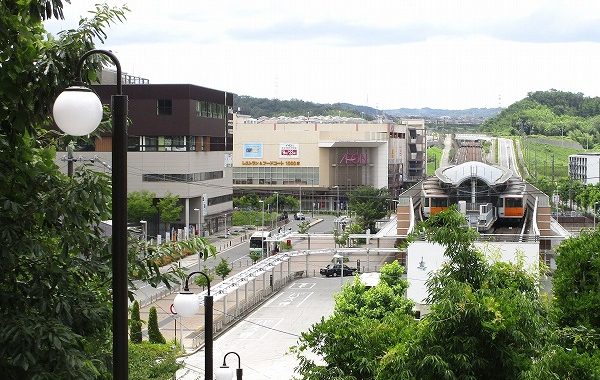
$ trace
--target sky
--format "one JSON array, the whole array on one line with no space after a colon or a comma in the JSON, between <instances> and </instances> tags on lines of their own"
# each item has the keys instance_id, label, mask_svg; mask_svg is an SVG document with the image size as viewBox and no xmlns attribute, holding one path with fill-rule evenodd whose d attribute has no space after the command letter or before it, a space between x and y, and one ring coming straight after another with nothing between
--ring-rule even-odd
<instances>
[{"instance_id":1,"label":"sky","mask_svg":"<svg viewBox=\"0 0 600 380\"><path fill-rule=\"evenodd\" d=\"M129 9L124 22L112 25L107 31L108 37L101 48L113 51L120 61L124 72L149 79L151 83L187 83L255 97L302 100L323 103L343 102L383 109L427 107L453 109L505 107L523 98L531 91L555 89L582 93L588 96L600 96L600 1L522 0L315 0L230 0L210 1L188 0L131 0L126 2ZM99 0L72 0L72 5L65 3L65 20L46 22L46 29L53 33L76 27L81 17L90 17L89 12ZM105 0L108 4L122 6L124 1Z\"/></svg>"}]
</instances>

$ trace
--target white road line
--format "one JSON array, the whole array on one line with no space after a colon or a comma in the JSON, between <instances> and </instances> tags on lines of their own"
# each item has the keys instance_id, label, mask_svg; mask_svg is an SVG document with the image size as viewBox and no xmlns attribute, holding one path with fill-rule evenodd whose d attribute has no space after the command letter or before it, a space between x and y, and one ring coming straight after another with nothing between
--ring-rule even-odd
<instances>
[{"instance_id":1,"label":"white road line","mask_svg":"<svg viewBox=\"0 0 600 380\"><path fill-rule=\"evenodd\" d=\"M301 306L313 293L314 295L314 292L309 293L298 305L296 305L297 308Z\"/></svg>"}]
</instances>

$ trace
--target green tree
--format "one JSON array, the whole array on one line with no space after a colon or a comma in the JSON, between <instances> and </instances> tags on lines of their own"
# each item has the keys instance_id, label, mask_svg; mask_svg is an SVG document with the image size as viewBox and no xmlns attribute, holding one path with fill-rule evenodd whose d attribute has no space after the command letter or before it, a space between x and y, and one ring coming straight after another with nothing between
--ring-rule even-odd
<instances>
[{"instance_id":1,"label":"green tree","mask_svg":"<svg viewBox=\"0 0 600 380\"><path fill-rule=\"evenodd\" d=\"M221 260L215 269L215 273L219 276L224 280L227 275L232 271L232 269L229 265L226 259L222 258L221 259Z\"/></svg>"},{"instance_id":2,"label":"green tree","mask_svg":"<svg viewBox=\"0 0 600 380\"><path fill-rule=\"evenodd\" d=\"M129 346L129 380L171 380L178 369L184 365L177 359L181 352L177 346L174 347L170 344L158 344L147 342L143 342L139 344Z\"/></svg>"},{"instance_id":3,"label":"green tree","mask_svg":"<svg viewBox=\"0 0 600 380\"><path fill-rule=\"evenodd\" d=\"M159 212L160 219L165 225L167 229L169 224L180 220L180 216L183 209L183 207L180 203L179 197L168 192L164 197L160 199L157 205L157 208Z\"/></svg>"},{"instance_id":4,"label":"green tree","mask_svg":"<svg viewBox=\"0 0 600 380\"><path fill-rule=\"evenodd\" d=\"M134 302L131 308L130 325L130 338L131 342L136 343L142 343L142 322L140 318L140 312L139 305L138 301L134 301Z\"/></svg>"},{"instance_id":5,"label":"green tree","mask_svg":"<svg viewBox=\"0 0 600 380\"><path fill-rule=\"evenodd\" d=\"M388 190L384 188L379 189L369 186L360 186L348 193L349 201L349 210L356 213L359 219L360 224L374 232L375 232L375 222L387 215L387 211L389 196Z\"/></svg>"},{"instance_id":6,"label":"green tree","mask_svg":"<svg viewBox=\"0 0 600 380\"><path fill-rule=\"evenodd\" d=\"M149 311L148 324L148 337L150 343L158 343L163 344L167 342L164 337L161 333L158 324L157 312L156 307L152 306Z\"/></svg>"},{"instance_id":7,"label":"green tree","mask_svg":"<svg viewBox=\"0 0 600 380\"><path fill-rule=\"evenodd\" d=\"M132 192L128 194L128 221L137 223L140 219L141 220L149 219L157 213L157 210L153 203L156 194L145 190L143 191Z\"/></svg>"},{"instance_id":8,"label":"green tree","mask_svg":"<svg viewBox=\"0 0 600 380\"><path fill-rule=\"evenodd\" d=\"M300 222L297 227L298 229L298 233L303 234L309 233L308 232L310 228L311 227L310 222L305 220L305 221Z\"/></svg>"},{"instance_id":9,"label":"green tree","mask_svg":"<svg viewBox=\"0 0 600 380\"><path fill-rule=\"evenodd\" d=\"M557 267L554 273L553 288L553 293L555 297L555 305L558 311L560 325L574 327L581 325L600 330L600 230L597 229L591 232L584 231L578 236L563 241L557 249L556 261Z\"/></svg>"},{"instance_id":10,"label":"green tree","mask_svg":"<svg viewBox=\"0 0 600 380\"><path fill-rule=\"evenodd\" d=\"M379 361L390 347L394 346L399 342L410 341L415 323L411 314L412 302L405 298L404 294L408 285L405 279L399 278L394 279L394 286L390 286L386 281L381 281L377 286L367 289L358 277L352 284L344 286L341 293L337 296L333 314L328 318L313 325L308 332L302 333L299 343L292 350L299 360L298 373L305 379L315 380L322 379L374 379ZM324 365L313 360L315 354L323 359Z\"/></svg>"},{"instance_id":11,"label":"green tree","mask_svg":"<svg viewBox=\"0 0 600 380\"><path fill-rule=\"evenodd\" d=\"M110 184L107 176L82 170L67 179L54 163L56 134L46 131L50 124L50 108L58 93L75 80L78 57L95 46L92 40L105 38L104 30L112 23L123 19L125 9L98 6L90 18L81 20L77 27L52 38L44 29L42 19L62 17L62 1L3 1L0 7L0 138L0 268L2 275L0 282L0 372L5 379L88 379L108 377L111 363L110 340L111 300L109 287L111 275L108 245L100 230L100 221L110 218ZM92 58L84 66L83 79L94 78L101 60Z\"/></svg>"},{"instance_id":12,"label":"green tree","mask_svg":"<svg viewBox=\"0 0 600 380\"><path fill-rule=\"evenodd\" d=\"M251 260L253 264L254 264L260 260L262 256L262 253L259 251L253 251L249 253L249 257Z\"/></svg>"},{"instance_id":13,"label":"green tree","mask_svg":"<svg viewBox=\"0 0 600 380\"><path fill-rule=\"evenodd\" d=\"M203 289L208 286L208 282L206 277L201 275L197 275L194 280L195 284L198 286L202 287ZM202 270L202 272L206 274L211 283L214 279L214 276L209 269L205 265Z\"/></svg>"},{"instance_id":14,"label":"green tree","mask_svg":"<svg viewBox=\"0 0 600 380\"><path fill-rule=\"evenodd\" d=\"M448 261L427 280L428 300L431 311L419 324L413 340L409 342L399 342L398 346L390 350L382 360L377 379L467 379L515 379L530 368L536 355L547 345L549 317L545 306L539 298L536 277L526 272L521 265L501 262L490 263L472 246L477 233L467 226L463 216L453 207L419 224L414 234L424 234L428 240L444 246Z\"/></svg>"}]
</instances>

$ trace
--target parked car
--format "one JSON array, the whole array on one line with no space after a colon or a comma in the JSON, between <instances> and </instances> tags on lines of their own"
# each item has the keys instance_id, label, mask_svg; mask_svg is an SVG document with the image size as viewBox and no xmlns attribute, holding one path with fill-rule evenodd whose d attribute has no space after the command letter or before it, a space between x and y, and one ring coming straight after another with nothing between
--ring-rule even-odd
<instances>
[{"instance_id":1,"label":"parked car","mask_svg":"<svg viewBox=\"0 0 600 380\"><path fill-rule=\"evenodd\" d=\"M341 265L339 264L330 264L325 267L320 269L320 274L327 276L325 277L337 276L341 276ZM346 276L352 276L357 270L357 268L353 268L346 265L344 265L343 268L343 275Z\"/></svg>"},{"instance_id":2,"label":"parked car","mask_svg":"<svg viewBox=\"0 0 600 380\"><path fill-rule=\"evenodd\" d=\"M304 214L300 212L294 214L294 219L297 220L305 220L306 218Z\"/></svg>"}]
</instances>

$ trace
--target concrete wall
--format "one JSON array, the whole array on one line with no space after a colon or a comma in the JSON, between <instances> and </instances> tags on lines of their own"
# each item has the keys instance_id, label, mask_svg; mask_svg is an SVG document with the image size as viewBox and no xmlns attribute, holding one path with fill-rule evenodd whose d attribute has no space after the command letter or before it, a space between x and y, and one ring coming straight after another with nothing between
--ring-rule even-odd
<instances>
[{"instance_id":1,"label":"concrete wall","mask_svg":"<svg viewBox=\"0 0 600 380\"><path fill-rule=\"evenodd\" d=\"M425 284L431 273L437 271L447 259L444 254L444 247L440 245L423 241L416 241L409 246L407 252L407 277L409 284L407 296L417 304L424 304L428 294ZM533 273L538 273L539 269L539 243L535 242L527 243L513 243L509 242L501 243L477 242L474 244L479 250L485 253L487 259L491 262L501 261L514 263L521 261L528 272ZM424 264L425 270L419 269L420 262Z\"/></svg>"}]
</instances>

